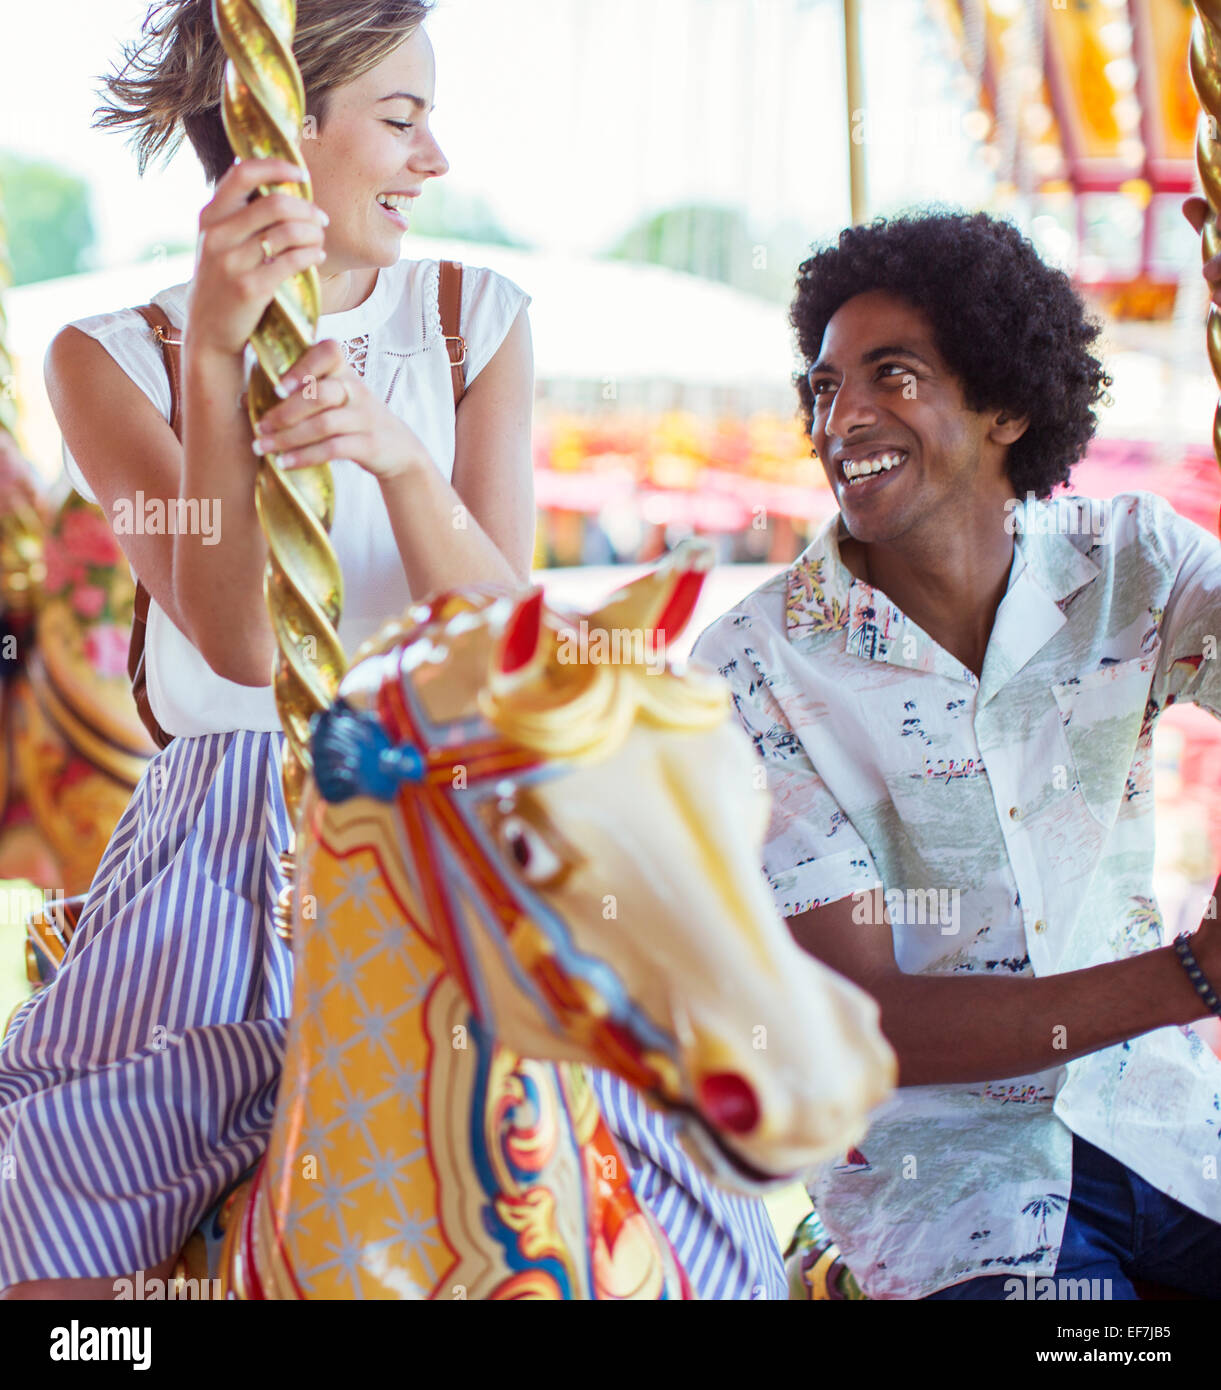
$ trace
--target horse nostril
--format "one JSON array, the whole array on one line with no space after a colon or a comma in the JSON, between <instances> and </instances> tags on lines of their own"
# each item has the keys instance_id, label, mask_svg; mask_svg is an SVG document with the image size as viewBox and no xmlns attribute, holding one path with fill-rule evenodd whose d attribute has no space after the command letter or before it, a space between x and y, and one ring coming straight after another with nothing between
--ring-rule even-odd
<instances>
[{"instance_id":1,"label":"horse nostril","mask_svg":"<svg viewBox=\"0 0 1221 1390\"><path fill-rule=\"evenodd\" d=\"M752 1132L759 1122L760 1110L756 1095L749 1082L735 1072L719 1072L704 1076L697 1085L701 1109L711 1122L719 1128L735 1134L743 1135Z\"/></svg>"}]
</instances>

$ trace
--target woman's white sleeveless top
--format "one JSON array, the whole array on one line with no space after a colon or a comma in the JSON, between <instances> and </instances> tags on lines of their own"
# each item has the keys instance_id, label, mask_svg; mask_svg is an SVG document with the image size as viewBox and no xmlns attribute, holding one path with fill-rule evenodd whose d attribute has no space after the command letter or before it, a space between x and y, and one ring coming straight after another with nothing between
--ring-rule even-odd
<instances>
[{"instance_id":1,"label":"woman's white sleeveless top","mask_svg":"<svg viewBox=\"0 0 1221 1390\"><path fill-rule=\"evenodd\" d=\"M420 439L447 481L453 474L455 425L451 371L438 315L439 262L402 260L392 267L380 269L372 295L354 309L320 317L316 337L342 342L348 362ZM344 605L338 632L348 657L386 621L398 616L412 599L377 479L351 460L333 462L336 501L332 537L343 574ZM180 737L240 730L274 731L280 728L271 687L247 687L219 677L154 600L150 603L146 636L146 669L151 707L163 729ZM469 385L494 355L529 297L517 285L491 270L467 266L463 276L462 331L467 343L466 381ZM172 401L162 351L134 307L77 320L73 326L99 341L169 421ZM161 291L155 299L180 331L186 317L190 282ZM64 444L64 463L74 487L90 501L97 501Z\"/></svg>"}]
</instances>

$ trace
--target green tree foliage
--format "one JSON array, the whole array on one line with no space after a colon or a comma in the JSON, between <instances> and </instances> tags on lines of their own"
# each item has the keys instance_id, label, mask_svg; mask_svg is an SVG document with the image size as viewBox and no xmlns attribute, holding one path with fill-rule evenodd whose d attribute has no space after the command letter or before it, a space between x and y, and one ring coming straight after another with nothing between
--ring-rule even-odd
<instances>
[{"instance_id":1,"label":"green tree foliage","mask_svg":"<svg viewBox=\"0 0 1221 1390\"><path fill-rule=\"evenodd\" d=\"M503 227L484 197L444 183L433 182L419 200L411 216L411 230L420 236L442 237L512 247L524 247L524 243L512 237Z\"/></svg>"},{"instance_id":2,"label":"green tree foliage","mask_svg":"<svg viewBox=\"0 0 1221 1390\"><path fill-rule=\"evenodd\" d=\"M610 258L651 263L719 282L774 301L786 301L791 297L796 266L805 254L805 241L793 227L775 228L762 237L751 227L743 209L695 204L662 210L634 226L609 253Z\"/></svg>"},{"instance_id":3,"label":"green tree foliage","mask_svg":"<svg viewBox=\"0 0 1221 1390\"><path fill-rule=\"evenodd\" d=\"M2 196L14 285L37 282L90 269L87 256L96 241L86 181L52 164L24 159L0 152L0 192Z\"/></svg>"},{"instance_id":4,"label":"green tree foliage","mask_svg":"<svg viewBox=\"0 0 1221 1390\"><path fill-rule=\"evenodd\" d=\"M611 253L612 258L648 262L729 284L736 284L741 274L743 262L749 271L753 243L743 213L736 209L705 205L689 205L663 210L633 227Z\"/></svg>"}]
</instances>

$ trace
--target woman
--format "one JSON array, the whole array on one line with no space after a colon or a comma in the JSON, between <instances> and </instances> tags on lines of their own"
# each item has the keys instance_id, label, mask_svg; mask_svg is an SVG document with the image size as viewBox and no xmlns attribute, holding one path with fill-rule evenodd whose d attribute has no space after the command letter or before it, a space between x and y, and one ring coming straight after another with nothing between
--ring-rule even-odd
<instances>
[{"instance_id":1,"label":"woman","mask_svg":"<svg viewBox=\"0 0 1221 1390\"><path fill-rule=\"evenodd\" d=\"M215 524L203 535L121 534L124 551L151 594L145 658L152 711L174 740L151 764L105 853L65 962L51 985L22 1011L0 1050L0 1153L16 1156L14 1179L0 1184L0 1283L11 1297L113 1297L114 1281L144 1267L163 1277L190 1230L266 1147L291 996L291 955L271 927L288 827L279 784L279 725L268 680L274 645L261 591L266 549L252 503L257 451L273 448L288 467L332 462L337 496L333 534L346 585L340 635L348 652L416 595L459 584L527 582L533 530L529 432L533 370L525 294L498 274L467 268L461 305L468 389L455 419L449 363L437 316L438 263L399 260L405 208L448 165L428 126L434 91L433 52L421 27L428 0L299 0L296 48L311 118L302 148L318 207L285 194L255 196L257 187L300 176L272 159L233 165L218 110L224 61L207 0L157 6L161 22L108 88L118 100L101 124L131 124L140 134L141 168L183 125L216 192L201 214L195 278L156 297L183 337L183 443L169 427L170 392L157 343L132 309L65 327L47 353L47 380L76 485L113 516L132 513L131 497L196 499ZM713 1193L674 1146L670 1130L615 1079L595 1078L641 1190L669 1231L698 1291L713 1297L784 1296L783 1271L763 1207ZM280 283L312 264L322 276L320 340L295 366L265 439L254 441L243 402L247 340Z\"/></svg>"}]
</instances>

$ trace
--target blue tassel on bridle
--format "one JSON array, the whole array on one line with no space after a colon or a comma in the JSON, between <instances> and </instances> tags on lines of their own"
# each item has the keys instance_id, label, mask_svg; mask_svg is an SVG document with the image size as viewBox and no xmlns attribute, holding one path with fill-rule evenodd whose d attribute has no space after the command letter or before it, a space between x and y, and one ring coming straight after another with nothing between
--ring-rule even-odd
<instances>
[{"instance_id":1,"label":"blue tassel on bridle","mask_svg":"<svg viewBox=\"0 0 1221 1390\"><path fill-rule=\"evenodd\" d=\"M369 796L382 801L392 801L402 783L422 781L426 771L424 760L419 750L411 744L394 745L374 714L353 710L343 699L337 699L332 706L311 719L311 730L315 780L324 799L330 803L340 803L357 796Z\"/></svg>"}]
</instances>

